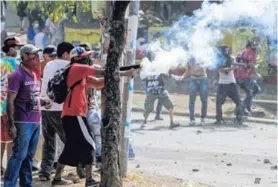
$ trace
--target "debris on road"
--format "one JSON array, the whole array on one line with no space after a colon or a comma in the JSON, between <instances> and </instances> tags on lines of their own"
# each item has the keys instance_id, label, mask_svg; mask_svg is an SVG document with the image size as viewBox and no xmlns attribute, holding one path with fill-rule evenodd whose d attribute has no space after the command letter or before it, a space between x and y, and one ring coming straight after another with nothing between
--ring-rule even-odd
<instances>
[{"instance_id":1,"label":"debris on road","mask_svg":"<svg viewBox=\"0 0 278 187\"><path fill-rule=\"evenodd\" d=\"M175 164L177 164L177 161L175 161Z\"/></svg>"},{"instance_id":2,"label":"debris on road","mask_svg":"<svg viewBox=\"0 0 278 187\"><path fill-rule=\"evenodd\" d=\"M222 163L225 163L223 162L225 161L221 160Z\"/></svg>"},{"instance_id":3,"label":"debris on road","mask_svg":"<svg viewBox=\"0 0 278 187\"><path fill-rule=\"evenodd\" d=\"M270 167L272 171L273 170L277 170L277 165L272 166Z\"/></svg>"},{"instance_id":4,"label":"debris on road","mask_svg":"<svg viewBox=\"0 0 278 187\"><path fill-rule=\"evenodd\" d=\"M199 130L196 132L197 135L203 132Z\"/></svg>"},{"instance_id":5,"label":"debris on road","mask_svg":"<svg viewBox=\"0 0 278 187\"><path fill-rule=\"evenodd\" d=\"M260 184L261 178L257 178L259 177L255 178L254 184L255 183L256 184Z\"/></svg>"},{"instance_id":6,"label":"debris on road","mask_svg":"<svg viewBox=\"0 0 278 187\"><path fill-rule=\"evenodd\" d=\"M228 163L225 165L229 166L232 166L232 163Z\"/></svg>"},{"instance_id":7,"label":"debris on road","mask_svg":"<svg viewBox=\"0 0 278 187\"><path fill-rule=\"evenodd\" d=\"M266 164L271 163L269 159L264 159L264 163Z\"/></svg>"},{"instance_id":8,"label":"debris on road","mask_svg":"<svg viewBox=\"0 0 278 187\"><path fill-rule=\"evenodd\" d=\"M262 160L258 159L257 158L257 162L260 162Z\"/></svg>"},{"instance_id":9,"label":"debris on road","mask_svg":"<svg viewBox=\"0 0 278 187\"><path fill-rule=\"evenodd\" d=\"M193 172L198 172L200 170L198 169L192 169Z\"/></svg>"},{"instance_id":10,"label":"debris on road","mask_svg":"<svg viewBox=\"0 0 278 187\"><path fill-rule=\"evenodd\" d=\"M223 153L223 155L227 155L227 153Z\"/></svg>"},{"instance_id":11,"label":"debris on road","mask_svg":"<svg viewBox=\"0 0 278 187\"><path fill-rule=\"evenodd\" d=\"M136 168L140 168L140 164L138 164L137 163Z\"/></svg>"}]
</instances>

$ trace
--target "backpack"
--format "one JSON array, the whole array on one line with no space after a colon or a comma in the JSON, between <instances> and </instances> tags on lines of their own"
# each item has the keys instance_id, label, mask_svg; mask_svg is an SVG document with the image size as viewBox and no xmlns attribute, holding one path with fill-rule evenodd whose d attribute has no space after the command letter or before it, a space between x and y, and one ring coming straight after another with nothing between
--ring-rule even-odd
<instances>
[{"instance_id":1,"label":"backpack","mask_svg":"<svg viewBox=\"0 0 278 187\"><path fill-rule=\"evenodd\" d=\"M66 67L59 70L55 73L53 78L48 82L47 90L47 94L50 99L54 102L60 104L62 104L65 100L69 92L71 93L71 92L74 88L76 86L81 83L83 79L80 80L76 82L70 87L68 89L67 82L67 78L69 71L71 67L70 65L66 66ZM69 106L70 108L71 101L71 94L70 96Z\"/></svg>"}]
</instances>

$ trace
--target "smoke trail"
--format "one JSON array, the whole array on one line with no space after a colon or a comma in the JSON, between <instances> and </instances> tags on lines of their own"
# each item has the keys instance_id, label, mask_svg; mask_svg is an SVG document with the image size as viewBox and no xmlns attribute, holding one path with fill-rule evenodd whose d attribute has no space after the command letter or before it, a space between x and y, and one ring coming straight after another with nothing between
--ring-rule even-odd
<instances>
[{"instance_id":1,"label":"smoke trail","mask_svg":"<svg viewBox=\"0 0 278 187\"><path fill-rule=\"evenodd\" d=\"M148 44L148 49L152 49L155 48L156 54L155 62L151 65L152 67L145 68L146 71L150 71L158 73L167 73L171 67L176 67L179 65L186 65L189 57L192 56L196 59L196 62L201 64L207 68L216 68L217 66L217 42L224 38L223 31L228 31L233 32L230 29L237 27L248 27L256 29L256 35L270 38L272 40L277 40L277 2L274 0L229 0L231 1L226 1L221 4L210 3L207 1L203 2L201 9L195 11L192 17L185 16L181 17L178 21L171 26L165 35L167 41L163 45L157 42Z\"/></svg>"}]
</instances>

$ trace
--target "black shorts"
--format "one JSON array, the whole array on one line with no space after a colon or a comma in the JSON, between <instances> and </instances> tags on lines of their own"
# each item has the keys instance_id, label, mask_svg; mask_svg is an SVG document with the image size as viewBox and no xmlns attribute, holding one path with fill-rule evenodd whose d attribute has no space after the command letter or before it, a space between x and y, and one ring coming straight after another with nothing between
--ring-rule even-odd
<instances>
[{"instance_id":1,"label":"black shorts","mask_svg":"<svg viewBox=\"0 0 278 187\"><path fill-rule=\"evenodd\" d=\"M88 165L93 164L94 158L95 147L95 143L92 137L91 131L89 129L86 118L85 117L77 116L64 116L62 119L63 127L65 132L66 138L65 146L62 153L61 154L58 162L64 165L74 166L78 166L78 164Z\"/></svg>"}]
</instances>

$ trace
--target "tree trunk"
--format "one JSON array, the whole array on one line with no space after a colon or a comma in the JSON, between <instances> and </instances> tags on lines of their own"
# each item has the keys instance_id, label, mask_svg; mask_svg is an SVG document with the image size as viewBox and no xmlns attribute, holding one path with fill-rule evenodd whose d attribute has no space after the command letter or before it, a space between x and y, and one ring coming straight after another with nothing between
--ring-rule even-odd
<instances>
[{"instance_id":1,"label":"tree trunk","mask_svg":"<svg viewBox=\"0 0 278 187\"><path fill-rule=\"evenodd\" d=\"M120 98L119 79L120 81L119 72L119 60L121 56L124 46L124 28L125 24L124 19L126 9L129 3L128 1L115 1L112 11L111 27L110 32L110 42L107 59L105 75L105 86L102 93L105 99L104 110L102 121L102 160L101 187L122 187L122 178L120 174L119 155L119 139L120 121L121 107Z\"/></svg>"}]
</instances>

